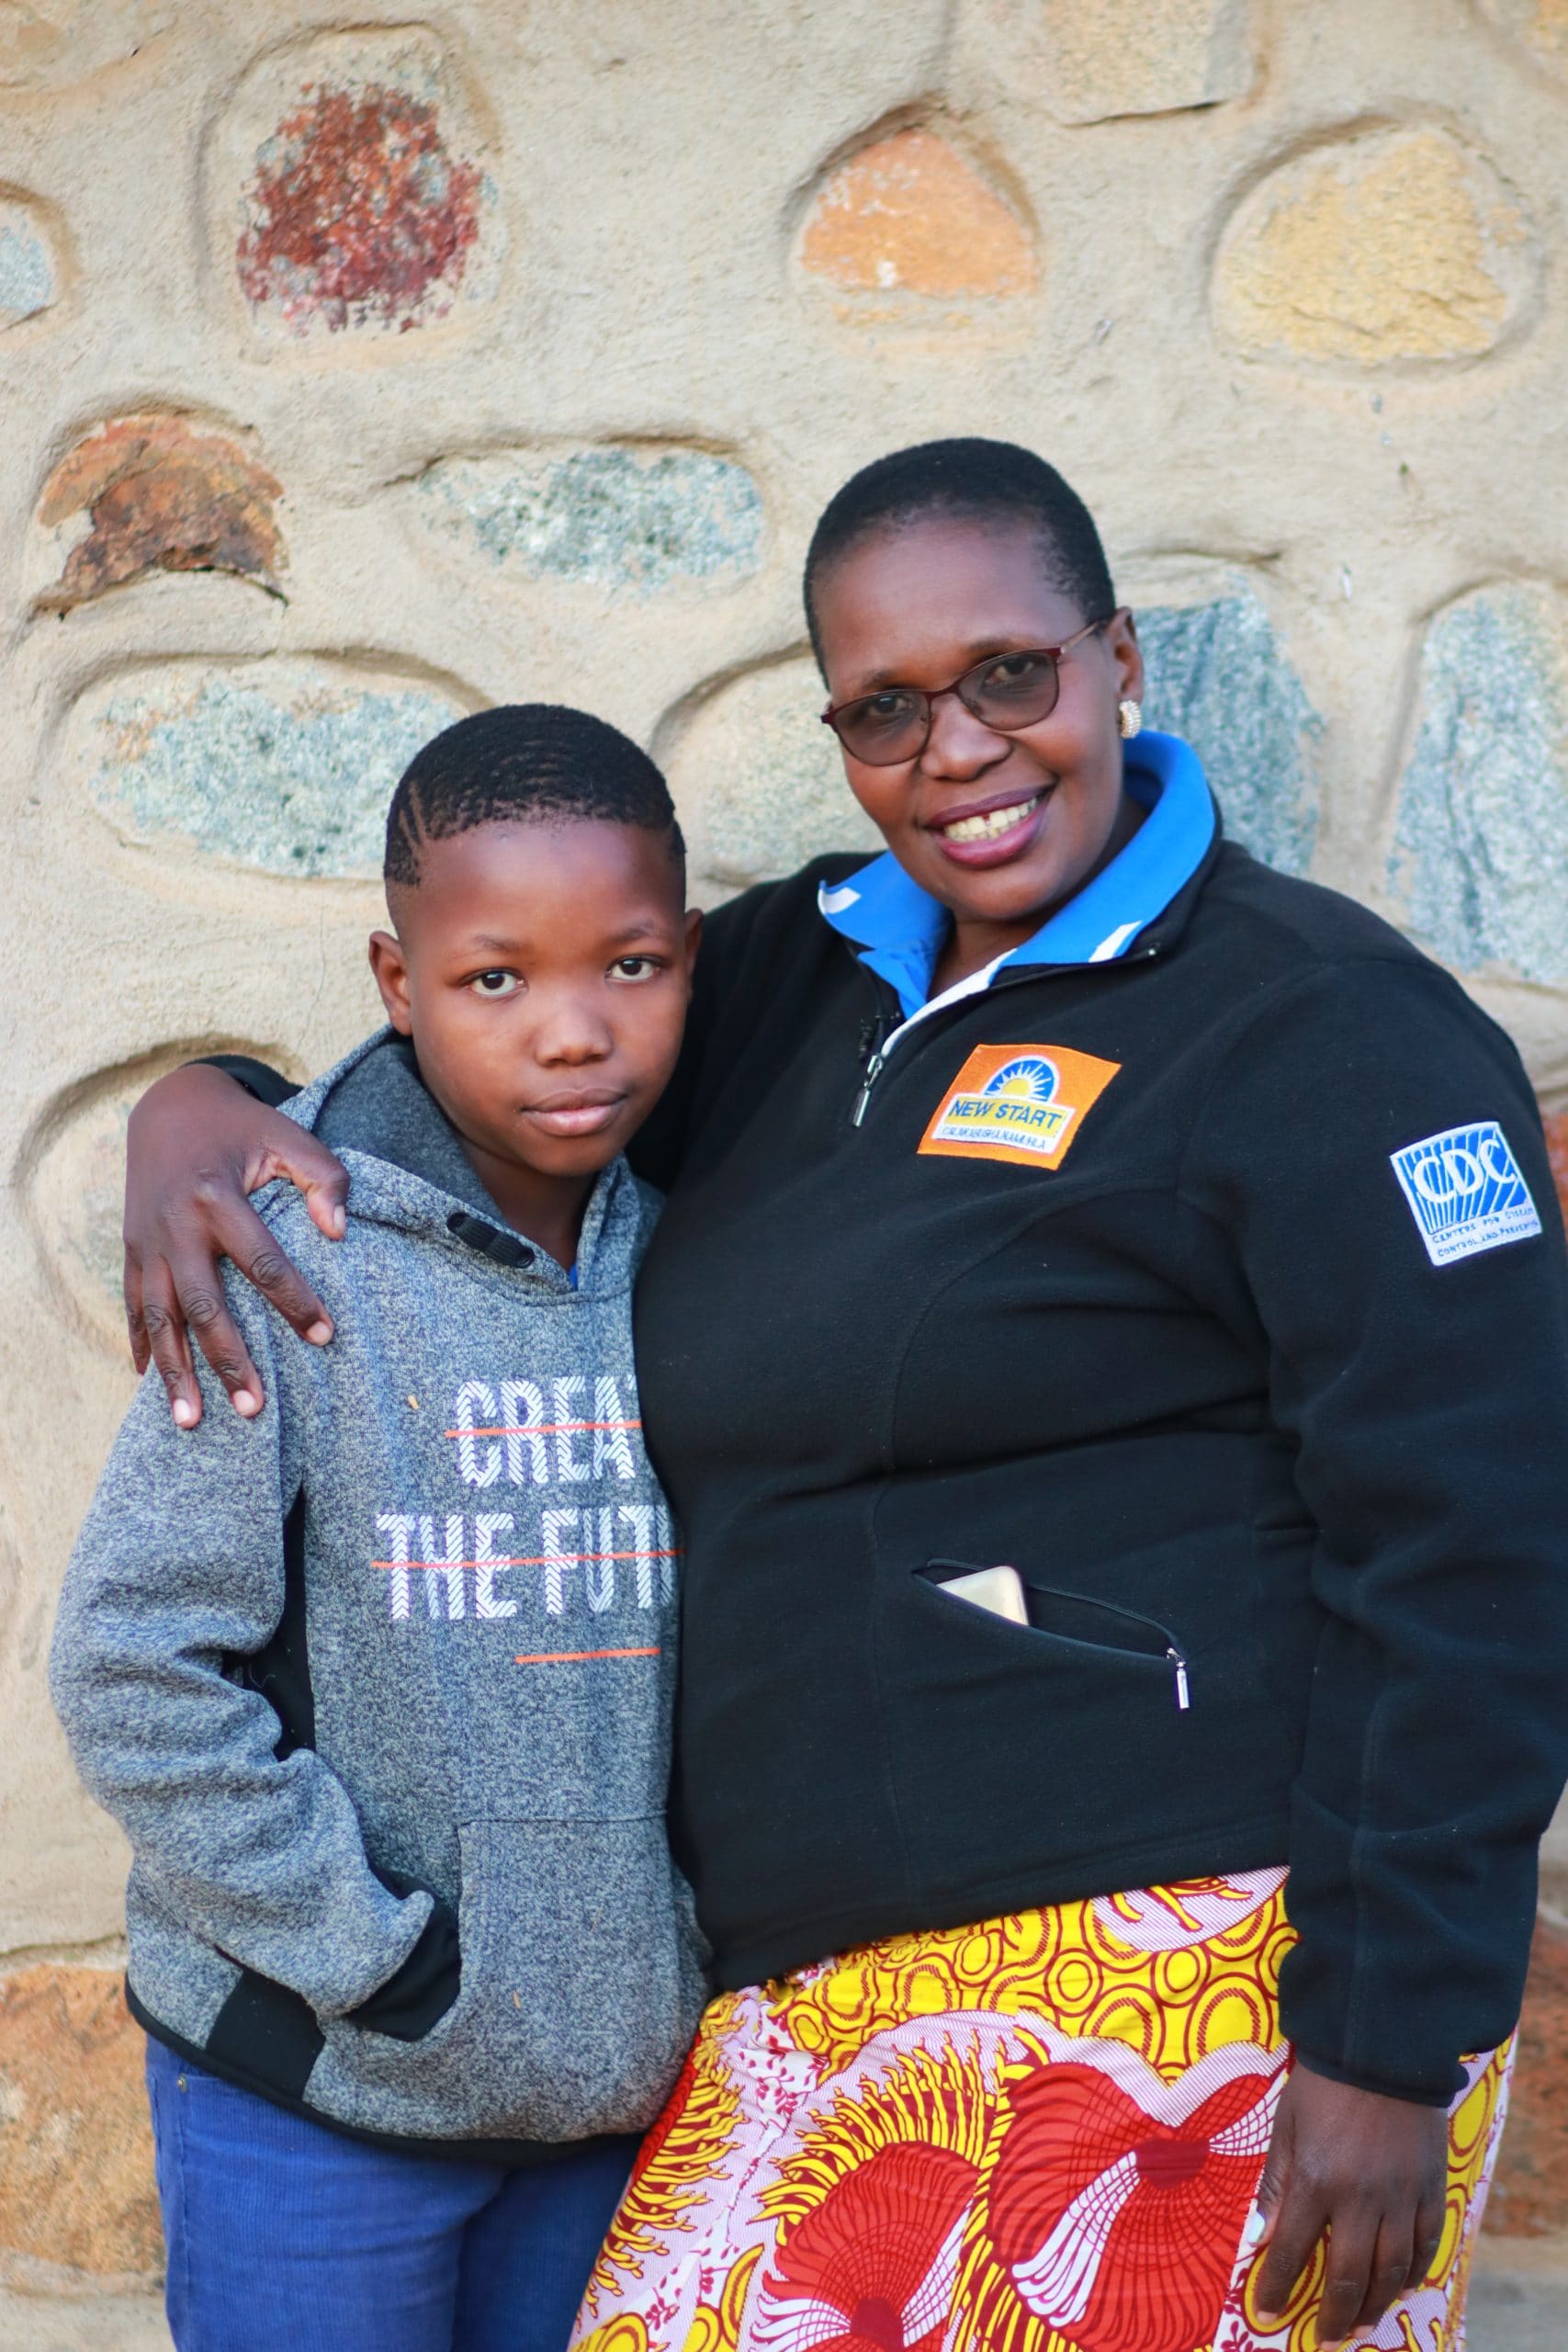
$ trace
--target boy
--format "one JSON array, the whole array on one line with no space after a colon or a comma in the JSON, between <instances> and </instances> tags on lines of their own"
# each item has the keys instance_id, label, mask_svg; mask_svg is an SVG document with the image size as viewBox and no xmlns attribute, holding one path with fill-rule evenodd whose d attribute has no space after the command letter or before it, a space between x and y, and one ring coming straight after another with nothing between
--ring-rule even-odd
<instances>
[{"instance_id":1,"label":"boy","mask_svg":"<svg viewBox=\"0 0 1568 2352\"><path fill-rule=\"evenodd\" d=\"M668 1081L680 1045L701 917L685 912L683 850L664 778L636 745L586 714L535 705L465 718L421 751L395 791L385 867L393 931L374 933L369 955L390 1024L290 1103L353 1170L345 1238L326 1244L290 1184L257 1195L262 1216L320 1285L338 1335L325 1351L299 1344L235 1281L231 1302L268 1385L258 1419L214 1410L180 1432L153 1378L133 1403L77 1544L54 1634L51 1689L85 1781L130 1837L129 2002L146 2032L173 2333L180 2351L559 2352L640 2130L659 2112L703 2003L702 1943L663 1829L676 1621L671 1522L640 1442L629 1299L653 1210L619 1154Z\"/></svg>"}]
</instances>

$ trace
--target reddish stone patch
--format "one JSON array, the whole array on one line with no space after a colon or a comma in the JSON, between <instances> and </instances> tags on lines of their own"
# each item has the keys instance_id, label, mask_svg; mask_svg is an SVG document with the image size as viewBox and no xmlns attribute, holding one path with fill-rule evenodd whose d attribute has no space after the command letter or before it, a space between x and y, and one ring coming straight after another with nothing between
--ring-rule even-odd
<instances>
[{"instance_id":1,"label":"reddish stone patch","mask_svg":"<svg viewBox=\"0 0 1568 2352\"><path fill-rule=\"evenodd\" d=\"M273 306L301 333L318 320L333 331L362 324L414 326L435 288L456 288L479 233L482 175L477 164L454 158L444 141L434 105L391 87L375 85L354 91L316 86L261 151L248 197L251 222L239 240L236 256L242 290L253 306Z\"/></svg>"},{"instance_id":2,"label":"reddish stone patch","mask_svg":"<svg viewBox=\"0 0 1568 2352\"><path fill-rule=\"evenodd\" d=\"M78 444L57 466L45 487L39 513L45 526L56 526L85 509L92 524L88 536L72 549L60 580L39 602L46 609L68 609L152 571L224 571L275 589L282 549L272 504L281 494L280 483L233 441L168 417L130 417L114 421Z\"/></svg>"},{"instance_id":3,"label":"reddish stone patch","mask_svg":"<svg viewBox=\"0 0 1568 2352\"><path fill-rule=\"evenodd\" d=\"M144 2039L128 2014L118 1973L101 1969L44 1964L0 1980L0 2251L100 2274L145 2274L157 2269L162 2253L142 2064Z\"/></svg>"},{"instance_id":4,"label":"reddish stone patch","mask_svg":"<svg viewBox=\"0 0 1568 2352\"><path fill-rule=\"evenodd\" d=\"M1560 2233L1568 2222L1568 1937L1540 1920L1536 1927L1509 2114L1485 2216L1485 2230L1497 2235L1533 2236Z\"/></svg>"},{"instance_id":5,"label":"reddish stone patch","mask_svg":"<svg viewBox=\"0 0 1568 2352\"><path fill-rule=\"evenodd\" d=\"M804 233L800 258L807 270L856 294L1009 297L1027 292L1035 283L1036 266L1031 243L1020 221L953 148L926 129L911 128L892 134L856 153L834 171L821 191Z\"/></svg>"},{"instance_id":6,"label":"reddish stone patch","mask_svg":"<svg viewBox=\"0 0 1568 2352\"><path fill-rule=\"evenodd\" d=\"M1544 1123L1551 1166L1565 1222L1568 1223L1568 1111L1546 1118Z\"/></svg>"}]
</instances>

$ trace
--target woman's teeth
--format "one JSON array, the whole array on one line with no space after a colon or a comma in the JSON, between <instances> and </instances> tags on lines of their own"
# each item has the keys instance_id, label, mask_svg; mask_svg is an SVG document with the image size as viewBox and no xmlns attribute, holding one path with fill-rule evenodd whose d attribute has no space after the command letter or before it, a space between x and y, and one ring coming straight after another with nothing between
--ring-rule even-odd
<instances>
[{"instance_id":1,"label":"woman's teeth","mask_svg":"<svg viewBox=\"0 0 1568 2352\"><path fill-rule=\"evenodd\" d=\"M997 839L1015 827L1037 807L1043 796L1037 793L1028 798L983 814L965 818L938 829L945 839L957 844Z\"/></svg>"}]
</instances>

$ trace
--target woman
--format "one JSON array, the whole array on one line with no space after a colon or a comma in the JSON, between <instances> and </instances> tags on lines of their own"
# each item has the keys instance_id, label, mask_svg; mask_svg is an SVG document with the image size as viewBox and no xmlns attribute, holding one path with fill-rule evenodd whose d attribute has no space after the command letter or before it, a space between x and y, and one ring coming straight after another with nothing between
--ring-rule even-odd
<instances>
[{"instance_id":1,"label":"woman","mask_svg":"<svg viewBox=\"0 0 1568 2352\"><path fill-rule=\"evenodd\" d=\"M1010 446L970 440L907 450L858 474L827 509L807 560L807 608L851 787L889 845L750 892L711 920L687 1050L647 1159L672 1193L638 1299L643 1412L687 1541L676 1823L723 1990L612 2231L579 2332L599 2352L692 2345L942 2352L1244 2352L1254 2345L1457 2344L1467 2262L1502 2114L1534 1903L1535 1848L1568 1766L1568 1362L1563 1253L1534 1102L1512 1047L1445 975L1349 901L1265 871L1224 841L1198 763L1175 739L1139 735L1140 654L1087 510L1052 469ZM253 1410L260 1390L220 1307L211 1253L226 1248L307 1335L321 1311L288 1270L261 1261L242 1191L280 1170L312 1187L329 1225L344 1182L328 1155L209 1069L165 1079L133 1122L130 1295L135 1340L191 1412L183 1320Z\"/></svg>"}]
</instances>

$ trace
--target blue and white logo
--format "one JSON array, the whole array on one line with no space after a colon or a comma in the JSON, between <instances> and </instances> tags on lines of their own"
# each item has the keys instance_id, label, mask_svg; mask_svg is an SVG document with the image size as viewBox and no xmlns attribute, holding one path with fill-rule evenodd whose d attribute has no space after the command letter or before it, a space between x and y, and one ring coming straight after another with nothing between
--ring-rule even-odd
<instances>
[{"instance_id":1,"label":"blue and white logo","mask_svg":"<svg viewBox=\"0 0 1568 2352\"><path fill-rule=\"evenodd\" d=\"M1433 1263L1438 1265L1541 1233L1542 1227L1532 1196L1497 1123L1491 1121L1436 1135L1392 1154L1391 1161Z\"/></svg>"},{"instance_id":2,"label":"blue and white logo","mask_svg":"<svg viewBox=\"0 0 1568 2352\"><path fill-rule=\"evenodd\" d=\"M1003 1065L985 1082L984 1094L1033 1102L1047 1102L1055 1095L1058 1082L1058 1071L1049 1060L1042 1057L1019 1057Z\"/></svg>"}]
</instances>

